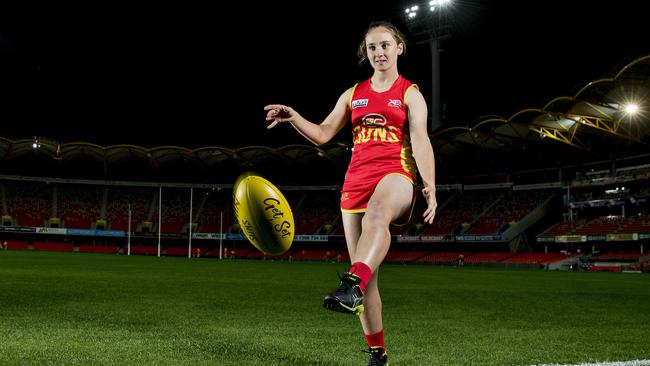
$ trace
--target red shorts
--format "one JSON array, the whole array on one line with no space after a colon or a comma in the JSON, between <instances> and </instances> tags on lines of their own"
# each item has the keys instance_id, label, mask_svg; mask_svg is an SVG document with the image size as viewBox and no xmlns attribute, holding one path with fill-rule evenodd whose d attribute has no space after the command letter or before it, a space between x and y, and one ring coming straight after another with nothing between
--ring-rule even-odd
<instances>
[{"instance_id":1,"label":"red shorts","mask_svg":"<svg viewBox=\"0 0 650 366\"><path fill-rule=\"evenodd\" d=\"M344 213L362 213L366 212L367 207L369 200L373 194L378 183L382 179L386 176L394 174L400 175L406 178L415 186L414 181L410 175L399 172L394 172L382 175L378 175L371 180L367 180L362 183L352 184L348 184L348 181L344 186L341 195L341 211ZM416 196L414 188L414 192L411 207L406 214L394 223L396 225L402 225L407 223L410 219Z\"/></svg>"}]
</instances>

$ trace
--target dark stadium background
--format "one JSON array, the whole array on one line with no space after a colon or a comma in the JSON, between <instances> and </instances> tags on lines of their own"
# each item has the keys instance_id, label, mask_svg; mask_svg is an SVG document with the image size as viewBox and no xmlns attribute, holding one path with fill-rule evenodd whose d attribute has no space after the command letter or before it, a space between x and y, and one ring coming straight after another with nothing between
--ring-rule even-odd
<instances>
[{"instance_id":1,"label":"dark stadium background","mask_svg":"<svg viewBox=\"0 0 650 366\"><path fill-rule=\"evenodd\" d=\"M15 138L42 136L61 143L83 141L101 145L134 144L148 147L171 145L192 148L211 145L235 148L253 145L276 146L306 142L288 127L266 131L262 106L274 102L289 103L311 120L320 121L330 110L339 94L355 82L370 75L368 65L357 65L356 48L366 27L373 20L392 20L409 36L402 11L406 3L390 1L336 1L309 5L280 2L263 3L247 9L222 9L219 5L102 3L72 4L3 4L0 13L0 97L2 102L0 136ZM465 0L454 3L452 37L444 42L441 58L443 126L470 126L481 115L509 116L522 108L539 107L554 97L571 94L588 82L612 73L614 69L649 51L642 39L650 30L637 2L621 1L614 6L603 2L510 2ZM420 85L426 97L430 96L430 61L429 44L416 44L411 37L408 51L400 65L400 71ZM350 135L343 133L337 139L347 142Z\"/></svg>"}]
</instances>

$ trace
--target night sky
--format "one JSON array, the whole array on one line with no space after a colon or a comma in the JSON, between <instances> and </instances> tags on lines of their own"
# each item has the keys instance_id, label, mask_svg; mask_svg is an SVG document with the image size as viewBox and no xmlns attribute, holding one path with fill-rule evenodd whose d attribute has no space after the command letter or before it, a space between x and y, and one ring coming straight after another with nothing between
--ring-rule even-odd
<instances>
[{"instance_id":1,"label":"night sky","mask_svg":"<svg viewBox=\"0 0 650 366\"><path fill-rule=\"evenodd\" d=\"M252 145L276 146L307 142L286 124L267 131L262 108L266 103L288 103L313 122L319 122L328 114L341 93L357 81L370 76L370 66L357 64L356 49L368 24L374 20L390 20L403 30L408 39L407 52L400 62L399 72L418 84L428 101L430 97L431 58L429 44L416 44L406 26L403 8L412 3L392 1L329 1L300 6L283 4L247 5L237 11L221 11L214 5L116 5L109 3L88 5L0 6L0 136L11 138L45 137L61 142L85 141L104 145L128 143L146 146L175 145L192 148L211 145L234 148ZM481 115L510 115L523 107L541 107L556 96L571 95L592 79L609 76L636 57L650 53L650 21L639 0L596 4L592 1L499 2L456 0L450 14L454 26L451 37L442 43L441 65L444 112L443 127L468 126ZM335 139L347 141L351 136L344 131Z\"/></svg>"}]
</instances>

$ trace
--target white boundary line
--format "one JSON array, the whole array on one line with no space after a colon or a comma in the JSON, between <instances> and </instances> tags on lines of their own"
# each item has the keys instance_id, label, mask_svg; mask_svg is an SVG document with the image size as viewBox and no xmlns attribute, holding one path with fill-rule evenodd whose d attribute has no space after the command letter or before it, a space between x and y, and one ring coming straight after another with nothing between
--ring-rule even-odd
<instances>
[{"instance_id":1,"label":"white boundary line","mask_svg":"<svg viewBox=\"0 0 650 366\"><path fill-rule=\"evenodd\" d=\"M650 360L633 360L629 361L618 361L596 362L590 363L568 364L545 364L533 365L536 366L650 366Z\"/></svg>"}]
</instances>

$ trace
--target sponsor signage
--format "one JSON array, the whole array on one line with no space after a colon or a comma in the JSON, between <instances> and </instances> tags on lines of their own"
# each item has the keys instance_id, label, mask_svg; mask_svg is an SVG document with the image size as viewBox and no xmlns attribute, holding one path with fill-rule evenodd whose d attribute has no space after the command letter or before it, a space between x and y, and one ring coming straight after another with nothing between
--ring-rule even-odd
<instances>
[{"instance_id":1,"label":"sponsor signage","mask_svg":"<svg viewBox=\"0 0 650 366\"><path fill-rule=\"evenodd\" d=\"M11 232L17 232L32 233L36 232L36 228L32 227L6 227L0 226L0 231Z\"/></svg>"},{"instance_id":2,"label":"sponsor signage","mask_svg":"<svg viewBox=\"0 0 650 366\"><path fill-rule=\"evenodd\" d=\"M65 235L68 231L64 228L53 228L39 227L37 228L36 229L36 233L46 234L50 234Z\"/></svg>"},{"instance_id":3,"label":"sponsor signage","mask_svg":"<svg viewBox=\"0 0 650 366\"><path fill-rule=\"evenodd\" d=\"M500 241L501 239L501 235L467 235L463 236L456 236L456 241Z\"/></svg>"},{"instance_id":4,"label":"sponsor signage","mask_svg":"<svg viewBox=\"0 0 650 366\"><path fill-rule=\"evenodd\" d=\"M639 234L635 233L620 233L616 234L607 234L606 237L606 241L634 241L639 240Z\"/></svg>"},{"instance_id":5,"label":"sponsor signage","mask_svg":"<svg viewBox=\"0 0 650 366\"><path fill-rule=\"evenodd\" d=\"M587 240L587 236L583 235L564 235L560 236L556 236L555 238L555 242L565 243L578 242L586 242Z\"/></svg>"},{"instance_id":6,"label":"sponsor signage","mask_svg":"<svg viewBox=\"0 0 650 366\"><path fill-rule=\"evenodd\" d=\"M103 230L81 229L66 229L68 235L96 236L125 237L127 232L119 230Z\"/></svg>"},{"instance_id":7,"label":"sponsor signage","mask_svg":"<svg viewBox=\"0 0 650 366\"><path fill-rule=\"evenodd\" d=\"M554 242L556 241L555 237L537 237L536 240L538 242Z\"/></svg>"},{"instance_id":8,"label":"sponsor signage","mask_svg":"<svg viewBox=\"0 0 650 366\"><path fill-rule=\"evenodd\" d=\"M229 233L225 234L225 239L228 240L245 240L245 238L244 234L238 234Z\"/></svg>"},{"instance_id":9,"label":"sponsor signage","mask_svg":"<svg viewBox=\"0 0 650 366\"><path fill-rule=\"evenodd\" d=\"M445 241L445 236L443 235L427 235L419 236L399 235L401 236L397 236L397 241L400 242L434 242Z\"/></svg>"},{"instance_id":10,"label":"sponsor signage","mask_svg":"<svg viewBox=\"0 0 650 366\"><path fill-rule=\"evenodd\" d=\"M216 240L224 238L226 238L226 234L214 233L193 233L191 238L200 239L209 239Z\"/></svg>"},{"instance_id":11,"label":"sponsor signage","mask_svg":"<svg viewBox=\"0 0 650 366\"><path fill-rule=\"evenodd\" d=\"M328 241L329 236L327 235L295 235L294 240L297 241Z\"/></svg>"},{"instance_id":12,"label":"sponsor signage","mask_svg":"<svg viewBox=\"0 0 650 366\"><path fill-rule=\"evenodd\" d=\"M420 240L425 241L444 241L445 239L445 235L424 235L419 237L422 239Z\"/></svg>"}]
</instances>

